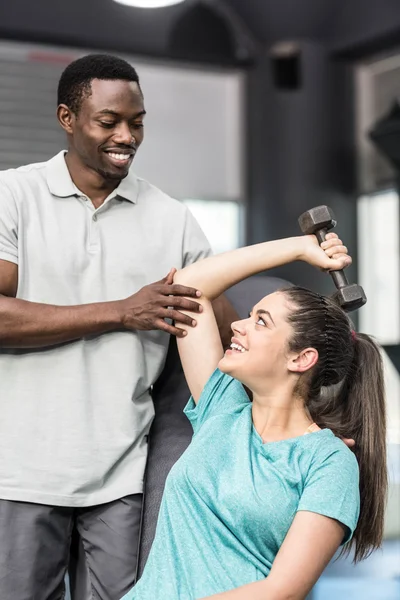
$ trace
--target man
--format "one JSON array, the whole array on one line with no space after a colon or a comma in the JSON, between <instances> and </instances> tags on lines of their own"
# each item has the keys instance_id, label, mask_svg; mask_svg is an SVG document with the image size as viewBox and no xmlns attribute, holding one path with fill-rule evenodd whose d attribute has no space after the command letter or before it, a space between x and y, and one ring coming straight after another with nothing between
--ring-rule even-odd
<instances>
[{"instance_id":1,"label":"man","mask_svg":"<svg viewBox=\"0 0 400 600\"><path fill-rule=\"evenodd\" d=\"M184 335L179 324L195 324L197 290L172 284L171 266L179 268L209 254L209 245L187 208L136 176L129 169L143 138L144 102L136 71L127 62L111 56L91 55L73 62L61 76L58 92L58 119L67 136L68 149L46 162L0 173L0 588L0 600L58 600L64 597L64 578L69 562L71 537L79 536L83 562L77 572L84 571L88 582L73 584L79 590L73 598L119 599L134 584L147 440L154 411L149 391L164 366L169 334ZM230 305L221 298L215 308L227 343L230 336L228 324L236 317Z\"/></svg>"}]
</instances>

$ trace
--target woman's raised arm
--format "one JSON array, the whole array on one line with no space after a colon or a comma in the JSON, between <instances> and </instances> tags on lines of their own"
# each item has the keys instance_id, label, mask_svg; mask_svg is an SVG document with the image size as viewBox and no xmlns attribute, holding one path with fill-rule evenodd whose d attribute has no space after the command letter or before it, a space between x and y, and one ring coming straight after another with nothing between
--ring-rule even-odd
<instances>
[{"instance_id":1,"label":"woman's raised arm","mask_svg":"<svg viewBox=\"0 0 400 600\"><path fill-rule=\"evenodd\" d=\"M204 310L195 319L197 324L194 328L182 326L188 332L185 337L177 339L178 347L187 382L196 403L204 387L223 355L223 351L212 307L211 301L233 285L250 276L297 260L303 260L322 269L331 270L342 269L352 261L346 254L347 250L335 234L328 234L327 239L321 249L315 236L300 236L253 245L203 259L176 272L174 276L174 283L195 287L203 292L199 300ZM335 255L335 259L329 257Z\"/></svg>"}]
</instances>

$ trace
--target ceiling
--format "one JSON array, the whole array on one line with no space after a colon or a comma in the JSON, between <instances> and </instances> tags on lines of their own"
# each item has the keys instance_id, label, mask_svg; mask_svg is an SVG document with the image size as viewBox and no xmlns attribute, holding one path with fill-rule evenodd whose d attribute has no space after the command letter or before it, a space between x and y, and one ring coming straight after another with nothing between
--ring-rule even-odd
<instances>
[{"instance_id":1,"label":"ceiling","mask_svg":"<svg viewBox=\"0 0 400 600\"><path fill-rule=\"evenodd\" d=\"M189 60L203 58L208 62L251 62L263 48L279 40L296 40L304 38L322 43L335 52L376 44L400 43L400 0L189 0L185 3L162 9L151 10L132 8L106 0L42 0L35 2L28 0L14 0L0 3L0 38L15 39L97 49L112 50L142 55L185 58ZM230 51L230 60L226 60Z\"/></svg>"},{"instance_id":2,"label":"ceiling","mask_svg":"<svg viewBox=\"0 0 400 600\"><path fill-rule=\"evenodd\" d=\"M286 0L273 1L269 0L227 0L227 2L247 24L260 41L269 41L282 38L303 37L322 38L325 34L328 26L332 19L341 12L345 0L302 0L298 1Z\"/></svg>"}]
</instances>

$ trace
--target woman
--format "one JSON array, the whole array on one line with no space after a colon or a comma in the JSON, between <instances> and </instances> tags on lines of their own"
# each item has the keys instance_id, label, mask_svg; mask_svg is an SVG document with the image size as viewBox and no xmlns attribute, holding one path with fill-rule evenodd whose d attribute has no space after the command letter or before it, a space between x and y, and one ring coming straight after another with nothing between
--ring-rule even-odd
<instances>
[{"instance_id":1,"label":"woman","mask_svg":"<svg viewBox=\"0 0 400 600\"><path fill-rule=\"evenodd\" d=\"M188 266L174 275L174 282L202 289L202 312L197 318L197 326L178 340L179 352L192 397L185 410L194 430L193 441L168 475L159 517L156 535L142 578L123 600L276 600L305 598L340 545L355 549L355 560L360 560L381 544L386 491L385 414L382 367L379 349L367 335L355 333L347 316L332 300L295 286L265 297L253 308L248 318L232 324L232 345L224 355L210 301L232 285L251 275L298 259L325 270L342 269L352 262L338 235L331 233L321 247L313 235L264 243L212 257ZM356 439L356 457L338 437L346 435ZM253 393L251 403L243 385Z\"/></svg>"}]
</instances>

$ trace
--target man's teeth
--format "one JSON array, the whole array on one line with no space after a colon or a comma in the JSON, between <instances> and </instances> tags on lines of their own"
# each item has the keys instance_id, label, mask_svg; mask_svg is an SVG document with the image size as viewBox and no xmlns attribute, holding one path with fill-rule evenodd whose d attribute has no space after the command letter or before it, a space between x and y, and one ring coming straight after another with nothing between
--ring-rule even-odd
<instances>
[{"instance_id":1,"label":"man's teeth","mask_svg":"<svg viewBox=\"0 0 400 600\"><path fill-rule=\"evenodd\" d=\"M124 154L119 154L110 152L108 153L111 158L118 160L128 160L130 157L130 155Z\"/></svg>"},{"instance_id":2,"label":"man's teeth","mask_svg":"<svg viewBox=\"0 0 400 600\"><path fill-rule=\"evenodd\" d=\"M246 351L246 349L238 344L236 343L231 343L230 348L238 351L242 352L242 353Z\"/></svg>"}]
</instances>

